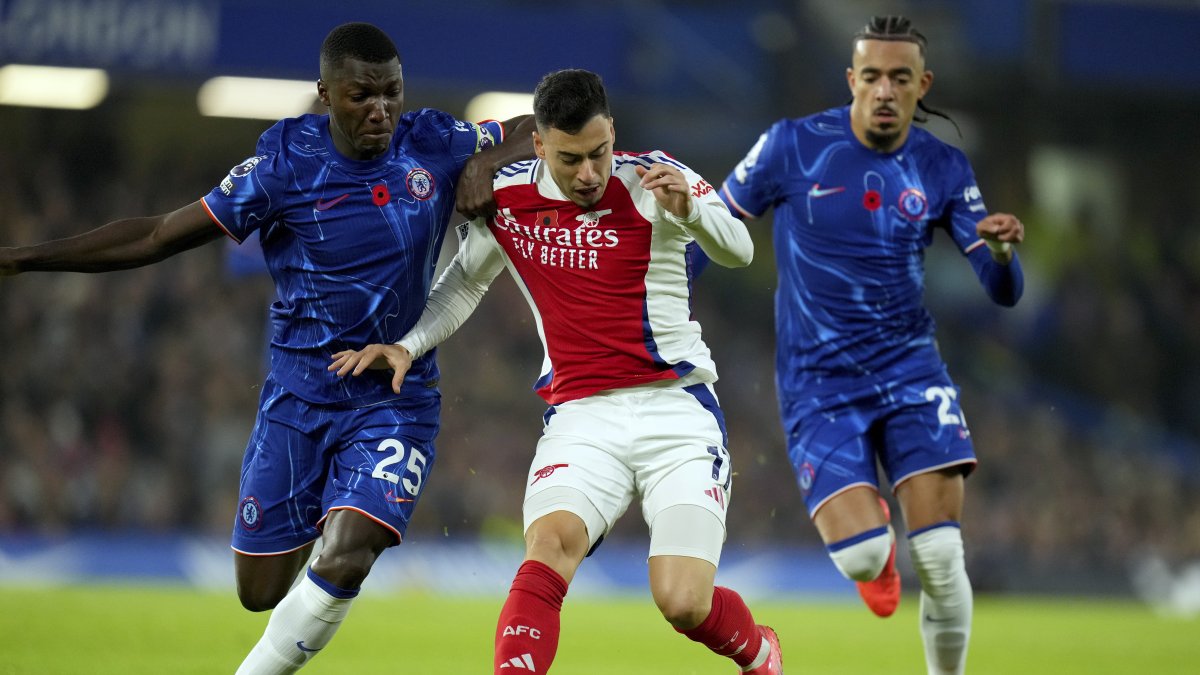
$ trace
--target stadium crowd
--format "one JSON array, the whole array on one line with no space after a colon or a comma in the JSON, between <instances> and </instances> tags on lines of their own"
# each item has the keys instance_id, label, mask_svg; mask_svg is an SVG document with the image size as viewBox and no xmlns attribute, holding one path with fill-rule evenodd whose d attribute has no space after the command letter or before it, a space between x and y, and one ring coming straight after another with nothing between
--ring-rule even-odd
<instances>
[{"instance_id":1,"label":"stadium crowd","mask_svg":"<svg viewBox=\"0 0 1200 675\"><path fill-rule=\"evenodd\" d=\"M1149 554L1175 565L1200 558L1200 270L1200 233L1188 208L1167 195L1130 211L1119 236L1088 236L1087 219L1051 225L1019 204L1005 205L1027 222L1027 295L1014 311L987 304L968 267L943 239L931 251L928 301L939 326L939 344L959 385L981 464L971 479L965 521L968 567L978 590L1128 592L1131 570ZM184 253L175 263L110 274L32 274L0 281L0 534L68 534L85 529L198 532L226 538L231 525L241 457L257 406L266 335L265 309L274 294L266 277L230 275L221 246ZM408 532L410 538L500 536L519 544L521 496L542 407L530 388L541 357L515 285L499 281L469 323L440 350L444 411L436 471ZM0 246L68 236L131 213L158 213L204 194L238 161L256 132L211 121L214 142L204 149L159 151L117 123L80 125L67 115L8 111L6 128L29 129L0 153ZM767 223L752 226L759 252L750 270L710 269L696 286L696 309L722 370L717 390L726 409L736 476L727 547L821 543L806 516L786 458L774 397L771 309L774 274ZM729 164L697 167L712 181L728 172ZM1020 187L995 186L992 193L1022 194ZM618 527L640 537L635 518ZM978 173L995 182L984 156ZM1005 180L1020 184L1027 176L1004 172ZM49 152L36 139L58 138Z\"/></svg>"}]
</instances>

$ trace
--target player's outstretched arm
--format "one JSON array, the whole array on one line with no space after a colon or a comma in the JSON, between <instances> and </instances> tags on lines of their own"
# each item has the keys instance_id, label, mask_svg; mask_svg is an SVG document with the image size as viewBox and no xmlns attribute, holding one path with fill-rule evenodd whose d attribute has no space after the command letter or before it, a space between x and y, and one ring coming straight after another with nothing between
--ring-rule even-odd
<instances>
[{"instance_id":1,"label":"player's outstretched arm","mask_svg":"<svg viewBox=\"0 0 1200 675\"><path fill-rule=\"evenodd\" d=\"M693 197L687 178L676 168L663 163L657 163L648 169L641 167L636 168L643 188L650 190L671 221L692 236L708 258L720 265L731 268L748 266L753 258L753 242L744 224L730 213L723 203L716 201L704 201Z\"/></svg>"},{"instance_id":2,"label":"player's outstretched arm","mask_svg":"<svg viewBox=\"0 0 1200 675\"><path fill-rule=\"evenodd\" d=\"M371 344L360 350L348 350L336 353L332 356L333 362L327 369L335 372L340 378L350 374L357 377L369 369L393 369L392 387L394 392L400 394L406 373L412 365L413 355L404 347L397 344Z\"/></svg>"},{"instance_id":3,"label":"player's outstretched arm","mask_svg":"<svg viewBox=\"0 0 1200 675\"><path fill-rule=\"evenodd\" d=\"M347 350L332 355L333 362L326 369L342 377L351 374L356 377L369 369L393 369L392 388L399 395L406 374L414 358L418 358L448 338L464 323L478 305L491 283L504 267L504 254L481 219L467 224L460 249L433 287L422 314L416 324L394 345L371 344L359 351Z\"/></svg>"},{"instance_id":4,"label":"player's outstretched arm","mask_svg":"<svg viewBox=\"0 0 1200 675\"><path fill-rule=\"evenodd\" d=\"M532 115L523 115L504 122L505 139L502 143L482 151L469 158L463 169L456 187L456 210L468 219L480 217L489 218L495 214L496 208L493 193L493 179L499 169L511 163L535 157L531 133L537 128Z\"/></svg>"},{"instance_id":5,"label":"player's outstretched arm","mask_svg":"<svg viewBox=\"0 0 1200 675\"><path fill-rule=\"evenodd\" d=\"M219 238L223 233L209 217L202 204L198 201L167 214L118 220L76 236L23 247L0 248L0 274L7 275L36 271L104 272L144 266Z\"/></svg>"}]
</instances>

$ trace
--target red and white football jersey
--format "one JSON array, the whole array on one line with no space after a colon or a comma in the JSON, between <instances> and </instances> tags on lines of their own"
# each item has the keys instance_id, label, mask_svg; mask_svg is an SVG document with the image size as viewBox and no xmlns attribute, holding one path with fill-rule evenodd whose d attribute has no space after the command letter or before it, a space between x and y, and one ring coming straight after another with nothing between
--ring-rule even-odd
<instances>
[{"instance_id":1,"label":"red and white football jersey","mask_svg":"<svg viewBox=\"0 0 1200 675\"><path fill-rule=\"evenodd\" d=\"M743 224L731 215L707 181L662 151L643 154L614 153L613 168L602 199L588 209L578 206L561 192L541 160L520 161L501 170L494 183L498 214L488 222L476 221L460 227L461 249L435 288L420 323L401 343L418 355L439 342L463 322L499 270L507 266L530 305L545 352L541 375L534 389L553 405L603 391L689 376L688 382L713 382L717 371L691 310L692 263L688 248L698 230L745 265L753 249ZM669 214L641 184L635 167L648 168L658 161L671 164L683 173L692 191L691 215L685 220Z\"/></svg>"}]
</instances>

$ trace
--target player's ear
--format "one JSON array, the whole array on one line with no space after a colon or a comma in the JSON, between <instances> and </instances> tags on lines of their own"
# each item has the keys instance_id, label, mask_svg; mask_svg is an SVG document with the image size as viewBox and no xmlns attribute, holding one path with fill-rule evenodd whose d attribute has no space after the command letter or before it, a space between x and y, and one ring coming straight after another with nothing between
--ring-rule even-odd
<instances>
[{"instance_id":1,"label":"player's ear","mask_svg":"<svg viewBox=\"0 0 1200 675\"><path fill-rule=\"evenodd\" d=\"M322 78L317 80L317 87L318 99L325 107L330 107L331 105L328 89Z\"/></svg>"},{"instance_id":2,"label":"player's ear","mask_svg":"<svg viewBox=\"0 0 1200 675\"><path fill-rule=\"evenodd\" d=\"M924 70L920 80L920 97L924 97L928 92L932 85L934 76L932 71Z\"/></svg>"},{"instance_id":3,"label":"player's ear","mask_svg":"<svg viewBox=\"0 0 1200 675\"><path fill-rule=\"evenodd\" d=\"M532 133L533 143L536 156L540 159L545 160L546 158L546 154L541 136L538 131L534 130Z\"/></svg>"},{"instance_id":4,"label":"player's ear","mask_svg":"<svg viewBox=\"0 0 1200 675\"><path fill-rule=\"evenodd\" d=\"M852 95L853 95L855 86L855 76L854 71L852 67L848 67L846 70L846 77L847 83Z\"/></svg>"}]
</instances>

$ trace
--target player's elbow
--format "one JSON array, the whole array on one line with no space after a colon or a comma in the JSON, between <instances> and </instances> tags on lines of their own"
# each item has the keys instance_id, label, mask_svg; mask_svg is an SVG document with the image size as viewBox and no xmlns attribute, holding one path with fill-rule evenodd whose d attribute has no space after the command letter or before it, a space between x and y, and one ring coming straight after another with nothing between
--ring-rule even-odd
<instances>
[{"instance_id":1,"label":"player's elbow","mask_svg":"<svg viewBox=\"0 0 1200 675\"><path fill-rule=\"evenodd\" d=\"M754 248L752 243L749 243L738 251L734 264L730 265L730 267L747 267L753 262L754 254Z\"/></svg>"},{"instance_id":2,"label":"player's elbow","mask_svg":"<svg viewBox=\"0 0 1200 675\"><path fill-rule=\"evenodd\" d=\"M747 238L744 242L740 242L735 246L728 247L722 250L719 255L711 255L709 256L713 261L722 266L728 268L739 268L749 266L753 260L754 250L753 243Z\"/></svg>"}]
</instances>

